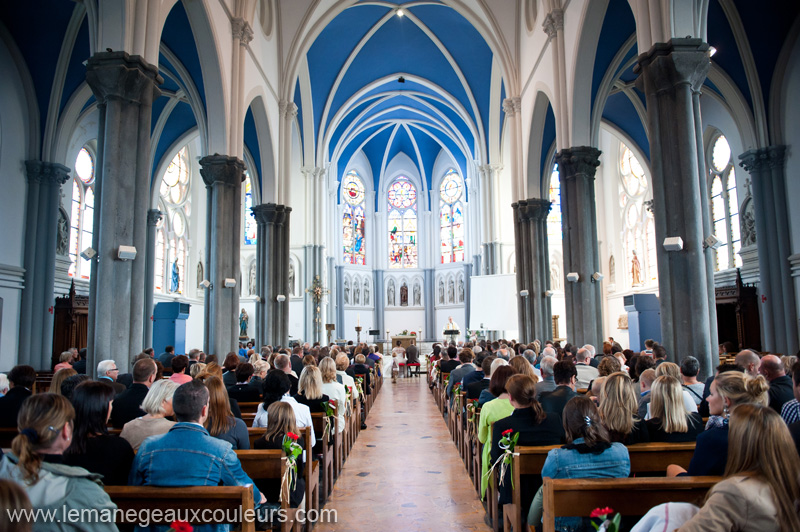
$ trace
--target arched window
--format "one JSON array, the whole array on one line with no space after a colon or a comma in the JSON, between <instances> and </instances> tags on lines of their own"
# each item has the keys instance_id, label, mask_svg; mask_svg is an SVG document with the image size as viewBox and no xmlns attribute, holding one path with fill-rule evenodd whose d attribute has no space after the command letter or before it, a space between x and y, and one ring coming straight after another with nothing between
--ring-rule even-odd
<instances>
[{"instance_id":1,"label":"arched window","mask_svg":"<svg viewBox=\"0 0 800 532\"><path fill-rule=\"evenodd\" d=\"M643 166L632 151L624 143L620 143L619 175L618 191L620 212L622 217L624 255L626 259L623 271L627 271L628 286L639 287L658 283L654 221L652 213L644 204L650 185Z\"/></svg>"},{"instance_id":2,"label":"arched window","mask_svg":"<svg viewBox=\"0 0 800 532\"><path fill-rule=\"evenodd\" d=\"M415 268L418 264L417 239L417 194L414 186L406 176L400 176L389 186L388 194L389 268Z\"/></svg>"},{"instance_id":3,"label":"arched window","mask_svg":"<svg viewBox=\"0 0 800 532\"><path fill-rule=\"evenodd\" d=\"M464 213L462 199L464 187L463 179L451 168L445 175L440 186L440 225L441 247L441 263L464 262Z\"/></svg>"},{"instance_id":4,"label":"arched window","mask_svg":"<svg viewBox=\"0 0 800 532\"><path fill-rule=\"evenodd\" d=\"M68 272L69 276L84 279L90 279L91 264L79 256L81 251L92 245L93 227L95 167L93 154L84 146L78 154L75 164L75 176L73 180L70 225L69 254L71 262Z\"/></svg>"},{"instance_id":5,"label":"arched window","mask_svg":"<svg viewBox=\"0 0 800 532\"><path fill-rule=\"evenodd\" d=\"M366 265L365 250L366 246L365 231L365 188L363 182L355 171L349 171L342 182L342 194L344 201L344 209L342 221L343 225L343 260L345 264Z\"/></svg>"},{"instance_id":6,"label":"arched window","mask_svg":"<svg viewBox=\"0 0 800 532\"><path fill-rule=\"evenodd\" d=\"M252 178L248 170L245 171L244 191L244 228L244 245L257 245L257 224L252 210L253 204L253 189L251 181Z\"/></svg>"},{"instance_id":7,"label":"arched window","mask_svg":"<svg viewBox=\"0 0 800 532\"><path fill-rule=\"evenodd\" d=\"M711 210L714 234L723 244L715 250L716 260L716 271L723 270L734 267L741 267L742 263L739 253L741 244L735 172L732 157L731 148L725 136L719 134L712 143L709 158L709 179Z\"/></svg>"},{"instance_id":8,"label":"arched window","mask_svg":"<svg viewBox=\"0 0 800 532\"><path fill-rule=\"evenodd\" d=\"M561 273L562 241L563 237L561 203L560 184L558 165L556 162L552 169L549 184L549 198L551 202L551 208L548 214L547 220L548 246L550 261L551 290L562 290Z\"/></svg>"},{"instance_id":9,"label":"arched window","mask_svg":"<svg viewBox=\"0 0 800 532\"><path fill-rule=\"evenodd\" d=\"M160 292L185 294L185 286L189 227L189 221L191 213L189 156L187 147L183 147L172 160L162 178L160 188L159 210L164 214L157 227L155 289Z\"/></svg>"}]
</instances>

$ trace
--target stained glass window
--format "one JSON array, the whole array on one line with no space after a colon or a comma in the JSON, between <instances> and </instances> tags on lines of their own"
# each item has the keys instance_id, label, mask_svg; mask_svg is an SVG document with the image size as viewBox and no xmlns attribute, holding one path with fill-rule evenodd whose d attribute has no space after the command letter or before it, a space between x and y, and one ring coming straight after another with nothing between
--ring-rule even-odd
<instances>
[{"instance_id":1,"label":"stained glass window","mask_svg":"<svg viewBox=\"0 0 800 532\"><path fill-rule=\"evenodd\" d=\"M92 245L94 198L93 188L95 179L95 172L94 157L87 148L83 147L78 153L75 163L75 178L73 178L71 210L70 217L69 254L71 262L68 272L69 276L84 279L90 279L91 264L79 256L81 251Z\"/></svg>"},{"instance_id":2,"label":"stained glass window","mask_svg":"<svg viewBox=\"0 0 800 532\"><path fill-rule=\"evenodd\" d=\"M244 219L245 223L244 232L244 241L245 245L257 245L257 223L254 215L252 211L253 203L253 190L251 182L251 177L248 171L245 171L245 175L244 190L245 194L244 205Z\"/></svg>"},{"instance_id":3,"label":"stained glass window","mask_svg":"<svg viewBox=\"0 0 800 532\"><path fill-rule=\"evenodd\" d=\"M562 242L563 236L560 185L560 178L557 162L552 168L549 181L549 190L548 197L551 202L551 208L546 220L548 237L548 249L551 262L550 272L551 280L550 287L554 290L562 290L561 268L560 264L562 255Z\"/></svg>"},{"instance_id":4,"label":"stained glass window","mask_svg":"<svg viewBox=\"0 0 800 532\"><path fill-rule=\"evenodd\" d=\"M400 176L390 185L388 193L388 220L389 242L389 268L415 268L418 264L417 237L417 194L414 186L406 176Z\"/></svg>"},{"instance_id":5,"label":"stained glass window","mask_svg":"<svg viewBox=\"0 0 800 532\"><path fill-rule=\"evenodd\" d=\"M343 260L345 264L366 265L365 200L365 188L362 180L355 171L349 171L342 181L342 195L344 200L343 217Z\"/></svg>"},{"instance_id":6,"label":"stained glass window","mask_svg":"<svg viewBox=\"0 0 800 532\"><path fill-rule=\"evenodd\" d=\"M460 200L463 194L464 184L462 178L451 168L446 174L440 186L440 227L441 249L441 264L464 261L464 209L463 204Z\"/></svg>"},{"instance_id":7,"label":"stained glass window","mask_svg":"<svg viewBox=\"0 0 800 532\"><path fill-rule=\"evenodd\" d=\"M650 187L649 181L643 166L631 149L621 143L620 147L618 192L620 200L619 204L621 217L624 267L620 269L626 273L627 287L636 287L657 284L658 275L657 270L655 230L652 214L645 206L645 199ZM635 276L633 272L635 268L637 272Z\"/></svg>"},{"instance_id":8,"label":"stained glass window","mask_svg":"<svg viewBox=\"0 0 800 532\"><path fill-rule=\"evenodd\" d=\"M717 271L723 270L734 267L741 267L742 263L739 253L741 247L740 236L740 231L735 173L730 145L724 135L718 135L712 143L709 158L709 172L711 215L714 233L715 237L723 243L720 247L715 250L716 266Z\"/></svg>"},{"instance_id":9,"label":"stained glass window","mask_svg":"<svg viewBox=\"0 0 800 532\"><path fill-rule=\"evenodd\" d=\"M155 288L157 292L185 294L186 271L190 213L191 214L190 186L191 178L188 147L183 147L175 156L162 177L159 191L160 195L159 209L162 213L162 218L157 227Z\"/></svg>"}]
</instances>

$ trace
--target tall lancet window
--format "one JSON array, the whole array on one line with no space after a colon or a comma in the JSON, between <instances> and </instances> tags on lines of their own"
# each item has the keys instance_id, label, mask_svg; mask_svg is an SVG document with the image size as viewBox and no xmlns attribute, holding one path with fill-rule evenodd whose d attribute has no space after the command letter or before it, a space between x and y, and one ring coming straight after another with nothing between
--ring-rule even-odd
<instances>
[{"instance_id":1,"label":"tall lancet window","mask_svg":"<svg viewBox=\"0 0 800 532\"><path fill-rule=\"evenodd\" d=\"M440 186L440 208L441 264L464 261L464 212L462 200L464 185L463 181L459 175L454 169L450 169L444 177Z\"/></svg>"},{"instance_id":2,"label":"tall lancet window","mask_svg":"<svg viewBox=\"0 0 800 532\"><path fill-rule=\"evenodd\" d=\"M388 191L389 268L416 268L418 264L417 231L417 193L414 186L406 176L400 176L393 181Z\"/></svg>"},{"instance_id":3,"label":"tall lancet window","mask_svg":"<svg viewBox=\"0 0 800 532\"><path fill-rule=\"evenodd\" d=\"M365 188L363 182L355 171L349 171L342 183L342 192L344 201L343 224L343 260L345 264L366 265L365 212Z\"/></svg>"},{"instance_id":4,"label":"tall lancet window","mask_svg":"<svg viewBox=\"0 0 800 532\"><path fill-rule=\"evenodd\" d=\"M251 209L254 205L253 198L252 178L248 170L245 171L244 192L244 211L243 215L244 219L244 245L257 245L257 223Z\"/></svg>"},{"instance_id":5,"label":"tall lancet window","mask_svg":"<svg viewBox=\"0 0 800 532\"><path fill-rule=\"evenodd\" d=\"M645 198L649 195L650 183L644 167L630 148L621 142L620 147L618 195L622 224L622 237L625 256L625 270L629 272L628 279L630 288L655 285L658 278L656 254L654 221L652 213L645 204Z\"/></svg>"},{"instance_id":6,"label":"tall lancet window","mask_svg":"<svg viewBox=\"0 0 800 532\"><path fill-rule=\"evenodd\" d=\"M69 276L89 280L91 264L78 255L81 251L92 245L93 229L94 203L95 164L93 154L85 147L80 150L75 162L75 176L73 180L70 222L69 251L71 262L68 273Z\"/></svg>"},{"instance_id":7,"label":"tall lancet window","mask_svg":"<svg viewBox=\"0 0 800 532\"><path fill-rule=\"evenodd\" d=\"M709 160L709 178L711 210L714 234L723 244L715 250L717 271L735 267L741 267L742 263L741 258L738 253L741 247L740 231L735 173L730 145L724 135L719 135L712 143Z\"/></svg>"},{"instance_id":8,"label":"tall lancet window","mask_svg":"<svg viewBox=\"0 0 800 532\"><path fill-rule=\"evenodd\" d=\"M162 177L160 188L159 210L164 214L157 227L155 290L161 292L168 293L185 294L185 286L188 242L189 236L189 220L191 215L189 154L187 147L183 147L175 156Z\"/></svg>"}]
</instances>

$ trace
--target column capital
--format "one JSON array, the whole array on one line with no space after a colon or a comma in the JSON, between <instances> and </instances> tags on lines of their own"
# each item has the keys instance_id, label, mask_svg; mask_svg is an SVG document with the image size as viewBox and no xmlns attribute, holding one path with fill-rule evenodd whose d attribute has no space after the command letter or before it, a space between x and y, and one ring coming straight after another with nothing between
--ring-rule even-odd
<instances>
[{"instance_id":1,"label":"column capital","mask_svg":"<svg viewBox=\"0 0 800 532\"><path fill-rule=\"evenodd\" d=\"M243 161L238 158L224 155L215 154L203 157L199 162L201 166L200 172L204 182L208 187L218 184L229 186L235 186L244 181L245 177L244 171L245 165Z\"/></svg>"},{"instance_id":2,"label":"column capital","mask_svg":"<svg viewBox=\"0 0 800 532\"><path fill-rule=\"evenodd\" d=\"M559 171L560 175L567 179L573 178L581 176L588 179L594 179L596 169L600 162L599 158L602 152L596 148L588 146L578 146L580 147L566 148L560 151L556 156L556 161L559 166Z\"/></svg>"},{"instance_id":3,"label":"column capital","mask_svg":"<svg viewBox=\"0 0 800 532\"><path fill-rule=\"evenodd\" d=\"M509 97L503 100L502 107L505 114L510 118L520 113L521 109L521 98L518 96L514 97Z\"/></svg>"},{"instance_id":4,"label":"column capital","mask_svg":"<svg viewBox=\"0 0 800 532\"><path fill-rule=\"evenodd\" d=\"M57 163L52 163L34 160L25 161L26 171L26 177L29 183L39 183L47 185L56 185L61 186L70 178L70 168Z\"/></svg>"},{"instance_id":5,"label":"column capital","mask_svg":"<svg viewBox=\"0 0 800 532\"><path fill-rule=\"evenodd\" d=\"M120 100L133 103L150 102L159 96L160 92L157 86L163 84L164 80L158 73L157 67L146 62L140 55L130 55L125 52L100 52L89 58L87 65L86 80L100 105L106 104L108 100Z\"/></svg>"},{"instance_id":6,"label":"column capital","mask_svg":"<svg viewBox=\"0 0 800 532\"><path fill-rule=\"evenodd\" d=\"M783 164L785 156L785 146L770 146L762 148L753 149L739 155L740 162L740 166L749 173L767 168L772 168Z\"/></svg>"},{"instance_id":7,"label":"column capital","mask_svg":"<svg viewBox=\"0 0 800 532\"><path fill-rule=\"evenodd\" d=\"M324 176L326 168L322 167L304 166L301 169L301 173L303 173L306 177L317 178Z\"/></svg>"},{"instance_id":8,"label":"column capital","mask_svg":"<svg viewBox=\"0 0 800 532\"><path fill-rule=\"evenodd\" d=\"M479 165L478 169L483 176L487 178L491 177L492 174L498 174L503 170L503 165L498 163L490 164Z\"/></svg>"},{"instance_id":9,"label":"column capital","mask_svg":"<svg viewBox=\"0 0 800 532\"><path fill-rule=\"evenodd\" d=\"M154 226L158 224L162 218L163 214L160 210L156 209L150 209L147 213L147 222L149 226Z\"/></svg>"},{"instance_id":10,"label":"column capital","mask_svg":"<svg viewBox=\"0 0 800 532\"><path fill-rule=\"evenodd\" d=\"M689 84L693 91L699 91L710 69L710 48L708 43L696 38L676 38L664 43L655 43L649 51L639 55L637 64L634 68L634 72L638 74L647 72L648 76L640 76L637 82L637 87L647 94L653 94L672 89L679 85Z\"/></svg>"},{"instance_id":11,"label":"column capital","mask_svg":"<svg viewBox=\"0 0 800 532\"><path fill-rule=\"evenodd\" d=\"M258 204L251 208L256 220L259 225L274 224L283 224L292 210L291 207L274 203Z\"/></svg>"},{"instance_id":12,"label":"column capital","mask_svg":"<svg viewBox=\"0 0 800 532\"><path fill-rule=\"evenodd\" d=\"M231 20L232 32L233 39L240 41L240 46L245 46L251 42L253 38L253 31L249 23L239 16Z\"/></svg>"},{"instance_id":13,"label":"column capital","mask_svg":"<svg viewBox=\"0 0 800 532\"><path fill-rule=\"evenodd\" d=\"M281 100L279 103L279 109L281 118L285 120L289 120L293 119L297 116L298 112L298 108L296 104L292 101L286 100Z\"/></svg>"},{"instance_id":14,"label":"column capital","mask_svg":"<svg viewBox=\"0 0 800 532\"><path fill-rule=\"evenodd\" d=\"M552 207L552 203L549 199L531 198L523 201L526 204L525 215L528 220L535 221L545 221Z\"/></svg>"},{"instance_id":15,"label":"column capital","mask_svg":"<svg viewBox=\"0 0 800 532\"><path fill-rule=\"evenodd\" d=\"M558 32L563 30L563 9L557 8L548 13L544 20L542 26L549 39L554 38Z\"/></svg>"}]
</instances>

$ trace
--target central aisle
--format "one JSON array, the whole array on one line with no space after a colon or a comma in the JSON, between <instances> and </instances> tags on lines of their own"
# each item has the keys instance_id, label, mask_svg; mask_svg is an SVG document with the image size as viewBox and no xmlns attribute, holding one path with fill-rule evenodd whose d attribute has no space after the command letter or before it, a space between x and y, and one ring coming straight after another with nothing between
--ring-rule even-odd
<instances>
[{"instance_id":1,"label":"central aisle","mask_svg":"<svg viewBox=\"0 0 800 532\"><path fill-rule=\"evenodd\" d=\"M361 431L325 509L337 509L338 523L319 523L316 528L320 531L437 531L491 531L484 523L485 512L441 416L423 378L402 378L394 385L387 379L367 420L368 429Z\"/></svg>"}]
</instances>

